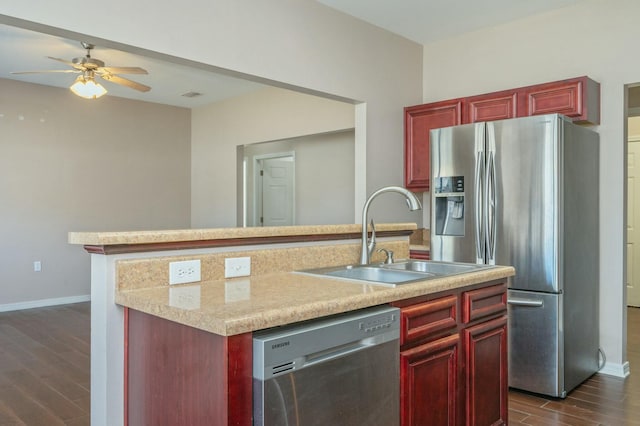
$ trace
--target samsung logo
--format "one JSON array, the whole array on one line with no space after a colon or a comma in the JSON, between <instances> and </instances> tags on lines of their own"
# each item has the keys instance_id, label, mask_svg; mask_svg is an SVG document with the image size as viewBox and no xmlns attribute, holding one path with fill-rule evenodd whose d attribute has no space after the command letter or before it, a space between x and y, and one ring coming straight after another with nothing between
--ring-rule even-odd
<instances>
[{"instance_id":1,"label":"samsung logo","mask_svg":"<svg viewBox=\"0 0 640 426\"><path fill-rule=\"evenodd\" d=\"M270 347L273 349L276 349L291 345L289 341L284 341L286 342L282 342L274 344Z\"/></svg>"}]
</instances>

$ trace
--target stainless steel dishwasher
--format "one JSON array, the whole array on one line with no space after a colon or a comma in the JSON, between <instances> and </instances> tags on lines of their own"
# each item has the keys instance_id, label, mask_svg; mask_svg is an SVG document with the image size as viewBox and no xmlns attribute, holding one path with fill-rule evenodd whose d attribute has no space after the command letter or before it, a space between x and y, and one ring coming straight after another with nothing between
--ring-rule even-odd
<instances>
[{"instance_id":1,"label":"stainless steel dishwasher","mask_svg":"<svg viewBox=\"0 0 640 426\"><path fill-rule=\"evenodd\" d=\"M391 426L399 424L399 309L385 306L365 309L353 312L253 333L253 375L254 425L259 426L351 426Z\"/></svg>"}]
</instances>

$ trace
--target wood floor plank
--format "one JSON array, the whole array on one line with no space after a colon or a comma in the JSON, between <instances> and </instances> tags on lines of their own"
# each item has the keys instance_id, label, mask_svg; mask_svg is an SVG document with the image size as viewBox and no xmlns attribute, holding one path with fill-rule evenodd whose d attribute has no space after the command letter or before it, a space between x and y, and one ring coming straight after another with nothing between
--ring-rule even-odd
<instances>
[{"instance_id":1,"label":"wood floor plank","mask_svg":"<svg viewBox=\"0 0 640 426\"><path fill-rule=\"evenodd\" d=\"M0 425L5 426L26 426L25 423L20 420L12 409L2 400L0 400Z\"/></svg>"},{"instance_id":2,"label":"wood floor plank","mask_svg":"<svg viewBox=\"0 0 640 426\"><path fill-rule=\"evenodd\" d=\"M19 389L25 394L29 395L33 400L53 413L60 419L65 420L76 418L86 414L86 411L50 387L44 382L26 370L13 371L5 375L15 388Z\"/></svg>"},{"instance_id":3,"label":"wood floor plank","mask_svg":"<svg viewBox=\"0 0 640 426\"><path fill-rule=\"evenodd\" d=\"M70 305L48 308L40 308L14 312L0 313L0 425L90 425L90 304L85 302L81 308Z\"/></svg>"},{"instance_id":4,"label":"wood floor plank","mask_svg":"<svg viewBox=\"0 0 640 426\"><path fill-rule=\"evenodd\" d=\"M18 388L12 385L0 385L0 401L3 401L15 414L21 421L28 425L64 426L64 421L59 418L53 413L33 400L29 395L24 393Z\"/></svg>"}]
</instances>

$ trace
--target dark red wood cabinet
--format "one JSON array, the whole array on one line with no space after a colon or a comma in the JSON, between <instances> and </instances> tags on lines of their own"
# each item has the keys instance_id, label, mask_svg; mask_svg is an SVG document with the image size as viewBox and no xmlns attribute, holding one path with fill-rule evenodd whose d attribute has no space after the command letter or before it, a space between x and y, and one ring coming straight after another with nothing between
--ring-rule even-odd
<instances>
[{"instance_id":1,"label":"dark red wood cabinet","mask_svg":"<svg viewBox=\"0 0 640 426\"><path fill-rule=\"evenodd\" d=\"M405 188L422 191L430 189L430 156L429 133L431 129L462 124L462 100L450 100L452 101L439 102L431 104L405 108Z\"/></svg>"},{"instance_id":2,"label":"dark red wood cabinet","mask_svg":"<svg viewBox=\"0 0 640 426\"><path fill-rule=\"evenodd\" d=\"M430 150L429 131L436 128L478 122L554 113L559 113L570 117L574 122L583 123L600 124L600 84L585 76L575 78L461 98L413 106L404 108L405 140L404 144L405 162L405 187L417 192L428 191L430 186Z\"/></svg>"},{"instance_id":3,"label":"dark red wood cabinet","mask_svg":"<svg viewBox=\"0 0 640 426\"><path fill-rule=\"evenodd\" d=\"M528 116L555 113L559 113L572 118L574 122L583 123L600 124L600 84L586 77L580 77L571 79L537 85L523 88L521 91L525 100L526 109L521 116Z\"/></svg>"},{"instance_id":4,"label":"dark red wood cabinet","mask_svg":"<svg viewBox=\"0 0 640 426\"><path fill-rule=\"evenodd\" d=\"M252 377L252 334L248 333L226 337L203 331L131 309L125 309L125 426L143 426L148 425L163 426L190 425L251 426L253 422Z\"/></svg>"},{"instance_id":5,"label":"dark red wood cabinet","mask_svg":"<svg viewBox=\"0 0 640 426\"><path fill-rule=\"evenodd\" d=\"M465 114L463 118L463 123L469 123L515 118L520 109L517 104L522 102L522 94L514 90L493 93L470 97L465 99Z\"/></svg>"},{"instance_id":6,"label":"dark red wood cabinet","mask_svg":"<svg viewBox=\"0 0 640 426\"><path fill-rule=\"evenodd\" d=\"M454 291L436 296L416 298L393 303L401 309L401 403L401 426L474 426L507 425L508 405L506 283L484 283L471 290Z\"/></svg>"}]
</instances>

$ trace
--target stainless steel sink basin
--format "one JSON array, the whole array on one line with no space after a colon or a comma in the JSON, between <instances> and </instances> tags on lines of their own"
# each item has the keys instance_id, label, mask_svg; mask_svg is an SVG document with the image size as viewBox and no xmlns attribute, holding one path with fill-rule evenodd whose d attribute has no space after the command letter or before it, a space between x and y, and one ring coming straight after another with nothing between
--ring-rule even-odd
<instances>
[{"instance_id":1,"label":"stainless steel sink basin","mask_svg":"<svg viewBox=\"0 0 640 426\"><path fill-rule=\"evenodd\" d=\"M422 281L435 278L483 269L489 266L483 265L408 260L392 264L352 265L322 268L297 271L299 273L312 275L338 278L353 281L371 283L381 285L394 286Z\"/></svg>"},{"instance_id":2,"label":"stainless steel sink basin","mask_svg":"<svg viewBox=\"0 0 640 426\"><path fill-rule=\"evenodd\" d=\"M396 263L380 265L382 268L396 270L400 270L413 271L433 274L439 276L453 275L467 272L471 272L484 269L491 267L487 265L482 265L459 263L429 261L413 260L408 260Z\"/></svg>"},{"instance_id":3,"label":"stainless steel sink basin","mask_svg":"<svg viewBox=\"0 0 640 426\"><path fill-rule=\"evenodd\" d=\"M323 273L323 275L357 280L397 285L398 284L420 281L434 276L433 274L427 273L423 273L409 270L387 269L374 266L348 266L337 269L333 268Z\"/></svg>"}]
</instances>

